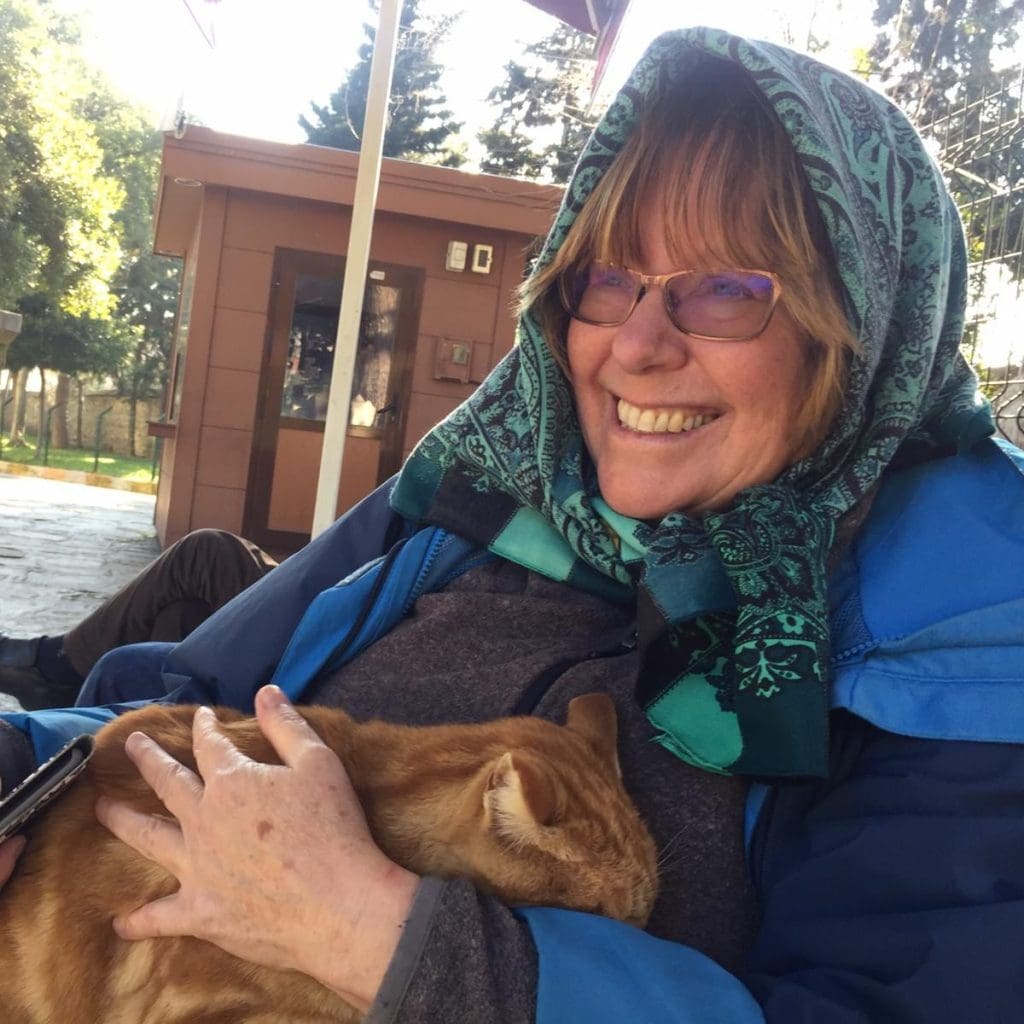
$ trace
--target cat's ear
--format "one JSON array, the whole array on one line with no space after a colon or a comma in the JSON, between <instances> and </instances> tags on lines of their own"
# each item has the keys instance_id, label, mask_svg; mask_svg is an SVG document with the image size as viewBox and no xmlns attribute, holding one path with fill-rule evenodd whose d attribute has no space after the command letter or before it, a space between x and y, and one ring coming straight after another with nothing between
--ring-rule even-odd
<instances>
[{"instance_id":1,"label":"cat's ear","mask_svg":"<svg viewBox=\"0 0 1024 1024\"><path fill-rule=\"evenodd\" d=\"M622 777L617 754L617 713L612 699L606 693L591 693L574 698L569 704L566 723L567 727L587 738L598 751L611 761L617 774Z\"/></svg>"},{"instance_id":2,"label":"cat's ear","mask_svg":"<svg viewBox=\"0 0 1024 1024\"><path fill-rule=\"evenodd\" d=\"M531 839L539 827L549 826L556 818L559 810L559 792L552 776L540 759L524 751L508 751L499 758L492 768L483 796L483 803L487 822L508 838L519 841Z\"/></svg>"}]
</instances>

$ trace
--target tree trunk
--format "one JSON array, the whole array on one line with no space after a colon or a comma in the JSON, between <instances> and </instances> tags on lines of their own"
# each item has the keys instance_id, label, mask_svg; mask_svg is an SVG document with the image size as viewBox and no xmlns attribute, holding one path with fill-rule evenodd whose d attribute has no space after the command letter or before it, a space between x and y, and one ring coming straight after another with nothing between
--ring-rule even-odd
<instances>
[{"instance_id":1,"label":"tree trunk","mask_svg":"<svg viewBox=\"0 0 1024 1024\"><path fill-rule=\"evenodd\" d=\"M70 377L64 373L58 373L55 400L55 410L51 418L51 427L52 447L60 449L69 447L69 439L67 425L67 415L70 396Z\"/></svg>"},{"instance_id":2,"label":"tree trunk","mask_svg":"<svg viewBox=\"0 0 1024 1024\"><path fill-rule=\"evenodd\" d=\"M14 385L14 399L10 412L10 447L16 447L24 446L24 424L26 408L26 391L28 372L28 368L23 368L16 371Z\"/></svg>"},{"instance_id":3,"label":"tree trunk","mask_svg":"<svg viewBox=\"0 0 1024 1024\"><path fill-rule=\"evenodd\" d=\"M36 449L37 457L41 457L42 450L45 445L46 436L48 427L46 415L47 401L46 370L42 367L38 367L40 378L38 429L37 444Z\"/></svg>"},{"instance_id":4,"label":"tree trunk","mask_svg":"<svg viewBox=\"0 0 1024 1024\"><path fill-rule=\"evenodd\" d=\"M129 400L129 416L128 420L129 442L129 454L133 457L137 456L136 443L136 429L137 415L138 395L133 391Z\"/></svg>"},{"instance_id":5,"label":"tree trunk","mask_svg":"<svg viewBox=\"0 0 1024 1024\"><path fill-rule=\"evenodd\" d=\"M76 378L76 390L77 394L76 403L76 447L80 449L83 447L83 425L84 403L84 384L80 378Z\"/></svg>"}]
</instances>

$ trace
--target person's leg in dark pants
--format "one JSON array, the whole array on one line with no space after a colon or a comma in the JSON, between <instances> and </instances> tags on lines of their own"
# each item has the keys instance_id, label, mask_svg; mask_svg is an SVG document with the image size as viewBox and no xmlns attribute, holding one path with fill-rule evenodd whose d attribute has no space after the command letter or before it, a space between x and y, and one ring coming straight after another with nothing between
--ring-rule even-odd
<instances>
[{"instance_id":1,"label":"person's leg in dark pants","mask_svg":"<svg viewBox=\"0 0 1024 1024\"><path fill-rule=\"evenodd\" d=\"M276 561L251 542L225 531L204 529L189 534L168 548L141 573L63 636L18 640L0 636L0 691L14 695L26 709L71 704L94 663L108 651L126 644L155 640L173 642L182 640L206 618L276 566Z\"/></svg>"}]
</instances>

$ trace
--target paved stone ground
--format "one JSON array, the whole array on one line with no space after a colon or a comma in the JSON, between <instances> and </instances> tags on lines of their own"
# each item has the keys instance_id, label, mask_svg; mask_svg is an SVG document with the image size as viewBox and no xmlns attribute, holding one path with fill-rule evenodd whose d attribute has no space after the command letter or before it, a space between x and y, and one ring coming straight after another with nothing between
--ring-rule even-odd
<instances>
[{"instance_id":1,"label":"paved stone ground","mask_svg":"<svg viewBox=\"0 0 1024 1024\"><path fill-rule=\"evenodd\" d=\"M16 636L62 633L132 577L160 552L153 525L154 497L58 481L0 474L0 631ZM0 694L0 711L18 706L9 698Z\"/></svg>"}]
</instances>

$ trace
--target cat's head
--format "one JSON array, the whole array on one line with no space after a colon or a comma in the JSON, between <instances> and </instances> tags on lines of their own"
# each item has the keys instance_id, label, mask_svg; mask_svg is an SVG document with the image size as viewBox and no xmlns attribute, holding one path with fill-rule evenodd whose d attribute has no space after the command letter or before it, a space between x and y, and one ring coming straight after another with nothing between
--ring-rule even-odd
<instances>
[{"instance_id":1,"label":"cat's head","mask_svg":"<svg viewBox=\"0 0 1024 1024\"><path fill-rule=\"evenodd\" d=\"M617 721L613 703L606 694L590 694L572 700L564 727L537 718L499 721L497 743L489 743L489 758L477 775L464 809L473 819L463 823L473 835L465 848L472 862L465 865L477 883L512 904L552 904L601 914L639 925L647 921L658 889L655 844L622 784L617 754Z\"/></svg>"}]
</instances>

